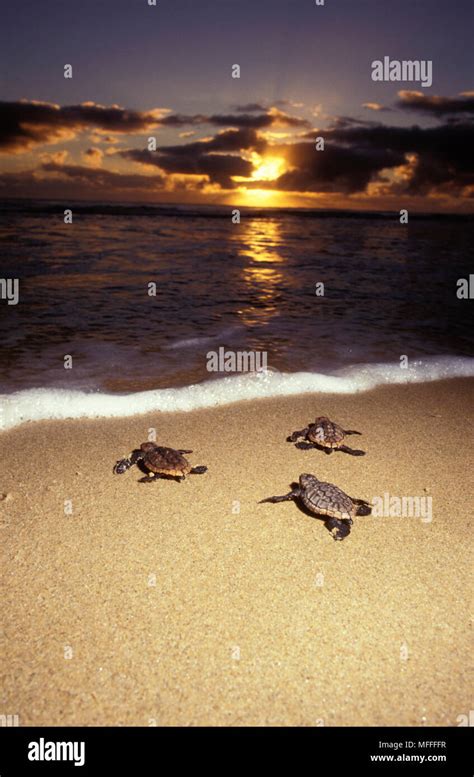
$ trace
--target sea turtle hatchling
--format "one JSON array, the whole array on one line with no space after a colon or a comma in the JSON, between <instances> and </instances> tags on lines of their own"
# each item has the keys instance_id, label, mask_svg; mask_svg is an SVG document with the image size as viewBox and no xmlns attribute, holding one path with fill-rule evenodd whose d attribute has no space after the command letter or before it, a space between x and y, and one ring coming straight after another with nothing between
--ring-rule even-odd
<instances>
[{"instance_id":1,"label":"sea turtle hatchling","mask_svg":"<svg viewBox=\"0 0 474 777\"><path fill-rule=\"evenodd\" d=\"M287 439L288 442L294 442L299 438L303 438L308 442L299 442L294 446L303 450L308 450L312 448L319 448L324 450L326 454L331 454L335 449L356 456L361 456L366 454L361 450L354 450L343 444L344 436L351 435L360 435L360 432L352 430L345 430L340 426L326 417L322 416L315 419L315 421L303 429L292 433Z\"/></svg>"},{"instance_id":2,"label":"sea turtle hatchling","mask_svg":"<svg viewBox=\"0 0 474 777\"><path fill-rule=\"evenodd\" d=\"M177 450L167 447L162 447L152 442L144 442L127 457L117 461L113 469L114 474L122 474L139 462L147 471L147 475L138 482L147 483L162 478L174 478L181 482L189 474L204 474L207 470L207 466L200 466L192 467L183 454L192 454L192 450Z\"/></svg>"},{"instance_id":3,"label":"sea turtle hatchling","mask_svg":"<svg viewBox=\"0 0 474 777\"><path fill-rule=\"evenodd\" d=\"M319 481L315 475L309 474L301 474L299 478L299 485L294 487L288 494L281 496L275 496L264 499L259 503L274 503L292 500L300 501L309 512L317 516L326 517L325 524L335 540L342 540L349 534L353 519L357 515L370 515L371 507L367 501L350 497L338 487L330 483Z\"/></svg>"}]
</instances>

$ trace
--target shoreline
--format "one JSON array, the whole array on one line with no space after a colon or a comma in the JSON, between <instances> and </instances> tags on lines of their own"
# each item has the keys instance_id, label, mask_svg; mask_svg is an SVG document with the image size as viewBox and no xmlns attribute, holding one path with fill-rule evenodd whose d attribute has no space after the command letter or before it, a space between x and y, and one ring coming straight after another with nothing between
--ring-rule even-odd
<instances>
[{"instance_id":1,"label":"shoreline","mask_svg":"<svg viewBox=\"0 0 474 777\"><path fill-rule=\"evenodd\" d=\"M43 422L65 420L100 420L136 418L159 413L159 415L230 407L244 402L281 400L332 395L342 397L355 396L383 388L430 384L434 382L474 379L474 357L429 357L423 362L414 362L408 371L401 370L399 364L387 363L360 364L329 374L307 372L285 373L271 371L267 373L251 372L237 373L195 383L172 387L141 388L129 393L118 392L108 393L77 388L49 387L23 389L7 394L0 394L0 432L16 428L27 422Z\"/></svg>"},{"instance_id":2,"label":"shoreline","mask_svg":"<svg viewBox=\"0 0 474 777\"><path fill-rule=\"evenodd\" d=\"M0 509L5 571L5 633L7 645L2 712L20 715L20 725L272 725L457 726L457 717L469 711L469 617L470 563L468 543L472 486L473 378L387 386L355 394L312 394L244 401L214 408L118 418L35 421L1 432L4 448ZM350 536L336 544L321 521L311 519L293 503L257 505L261 498L284 493L301 472L312 472L353 496L372 500L375 495L432 496L432 521L406 516L355 518ZM136 467L120 477L112 475L113 463L147 438L153 426L160 444L192 449L191 464L210 467L205 476L141 485ZM298 450L284 440L287 434L323 414L362 433L356 444L368 453L363 457Z\"/></svg>"}]
</instances>

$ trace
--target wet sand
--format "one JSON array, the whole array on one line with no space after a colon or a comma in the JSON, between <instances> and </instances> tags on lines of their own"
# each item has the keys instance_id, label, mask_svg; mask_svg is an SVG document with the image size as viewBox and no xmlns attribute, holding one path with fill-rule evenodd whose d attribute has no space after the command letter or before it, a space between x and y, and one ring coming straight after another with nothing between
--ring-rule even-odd
<instances>
[{"instance_id":1,"label":"wet sand","mask_svg":"<svg viewBox=\"0 0 474 777\"><path fill-rule=\"evenodd\" d=\"M245 402L209 410L121 419L30 423L1 434L0 518L4 577L3 616L5 645L0 714L19 714L20 725L452 725L472 707L469 639L472 556L474 381L466 379L384 388L357 395L318 395ZM372 500L376 496L432 497L432 521L411 517L359 517L346 541L335 543L322 522L306 515L293 503L257 505L261 498L286 492L301 472L310 472L337 485L352 496ZM147 438L153 427L161 444L193 449L192 465L207 464L209 471L179 484L170 480L141 485L137 467L119 477L111 474L114 462ZM347 439L349 445L368 451L365 457L297 450L284 438L321 413L364 435Z\"/></svg>"}]
</instances>

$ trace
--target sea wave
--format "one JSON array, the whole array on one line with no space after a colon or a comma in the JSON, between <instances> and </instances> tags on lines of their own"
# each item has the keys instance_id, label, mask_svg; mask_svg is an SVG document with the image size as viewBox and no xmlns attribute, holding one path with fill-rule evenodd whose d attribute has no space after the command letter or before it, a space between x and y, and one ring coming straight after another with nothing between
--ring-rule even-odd
<instances>
[{"instance_id":1,"label":"sea wave","mask_svg":"<svg viewBox=\"0 0 474 777\"><path fill-rule=\"evenodd\" d=\"M244 326L230 326L232 327L227 327L212 335L180 339L163 346L164 350L173 350L190 348L201 347L215 341L221 341L225 338L229 338L237 332L240 332L244 330Z\"/></svg>"},{"instance_id":2,"label":"sea wave","mask_svg":"<svg viewBox=\"0 0 474 777\"><path fill-rule=\"evenodd\" d=\"M132 217L156 217L229 219L229 213L233 210L231 205L213 205L166 203L158 204L130 202L128 203L77 201L68 200L67 206L73 208L74 212L82 215L122 216L128 219ZM254 218L276 218L289 216L297 218L378 219L393 221L394 211L313 208L283 207L240 206L239 210L244 213L248 213ZM7 213L37 215L62 212L65 206L64 201L46 200L31 200L24 198L5 198L0 201L0 213ZM473 213L412 212L409 220L426 220L467 222L473 219Z\"/></svg>"},{"instance_id":3,"label":"sea wave","mask_svg":"<svg viewBox=\"0 0 474 777\"><path fill-rule=\"evenodd\" d=\"M10 429L28 421L60 419L126 417L153 412L187 412L198 409L222 406L240 401L314 393L350 394L367 391L383 385L426 382L458 377L474 377L474 357L448 357L431 357L414 362L406 369L402 369L399 364L361 364L339 370L331 374L309 372L283 373L272 371L261 373L234 375L183 387L151 390L123 395L54 388L34 388L0 396L0 429Z\"/></svg>"}]
</instances>

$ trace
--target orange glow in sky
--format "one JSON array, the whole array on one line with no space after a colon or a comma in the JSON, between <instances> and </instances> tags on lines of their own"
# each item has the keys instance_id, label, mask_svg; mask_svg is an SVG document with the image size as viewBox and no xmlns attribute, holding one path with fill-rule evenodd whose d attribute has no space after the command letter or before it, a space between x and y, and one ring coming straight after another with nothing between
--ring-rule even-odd
<instances>
[{"instance_id":1,"label":"orange glow in sky","mask_svg":"<svg viewBox=\"0 0 474 777\"><path fill-rule=\"evenodd\" d=\"M244 185L257 182L275 181L286 171L286 162L282 157L268 156L262 156L256 152L252 152L251 158L254 168L250 178L235 176L233 180L237 183L241 183L237 190L237 195L232 199L238 204L253 206L265 205L270 206L284 205L284 194L275 189L265 189L264 186L256 188Z\"/></svg>"},{"instance_id":2,"label":"orange glow in sky","mask_svg":"<svg viewBox=\"0 0 474 777\"><path fill-rule=\"evenodd\" d=\"M273 157L269 156L263 158L256 155L259 159L251 176L253 180L275 180L281 176L285 170L285 160L280 157ZM252 160L255 164L256 160Z\"/></svg>"}]
</instances>

